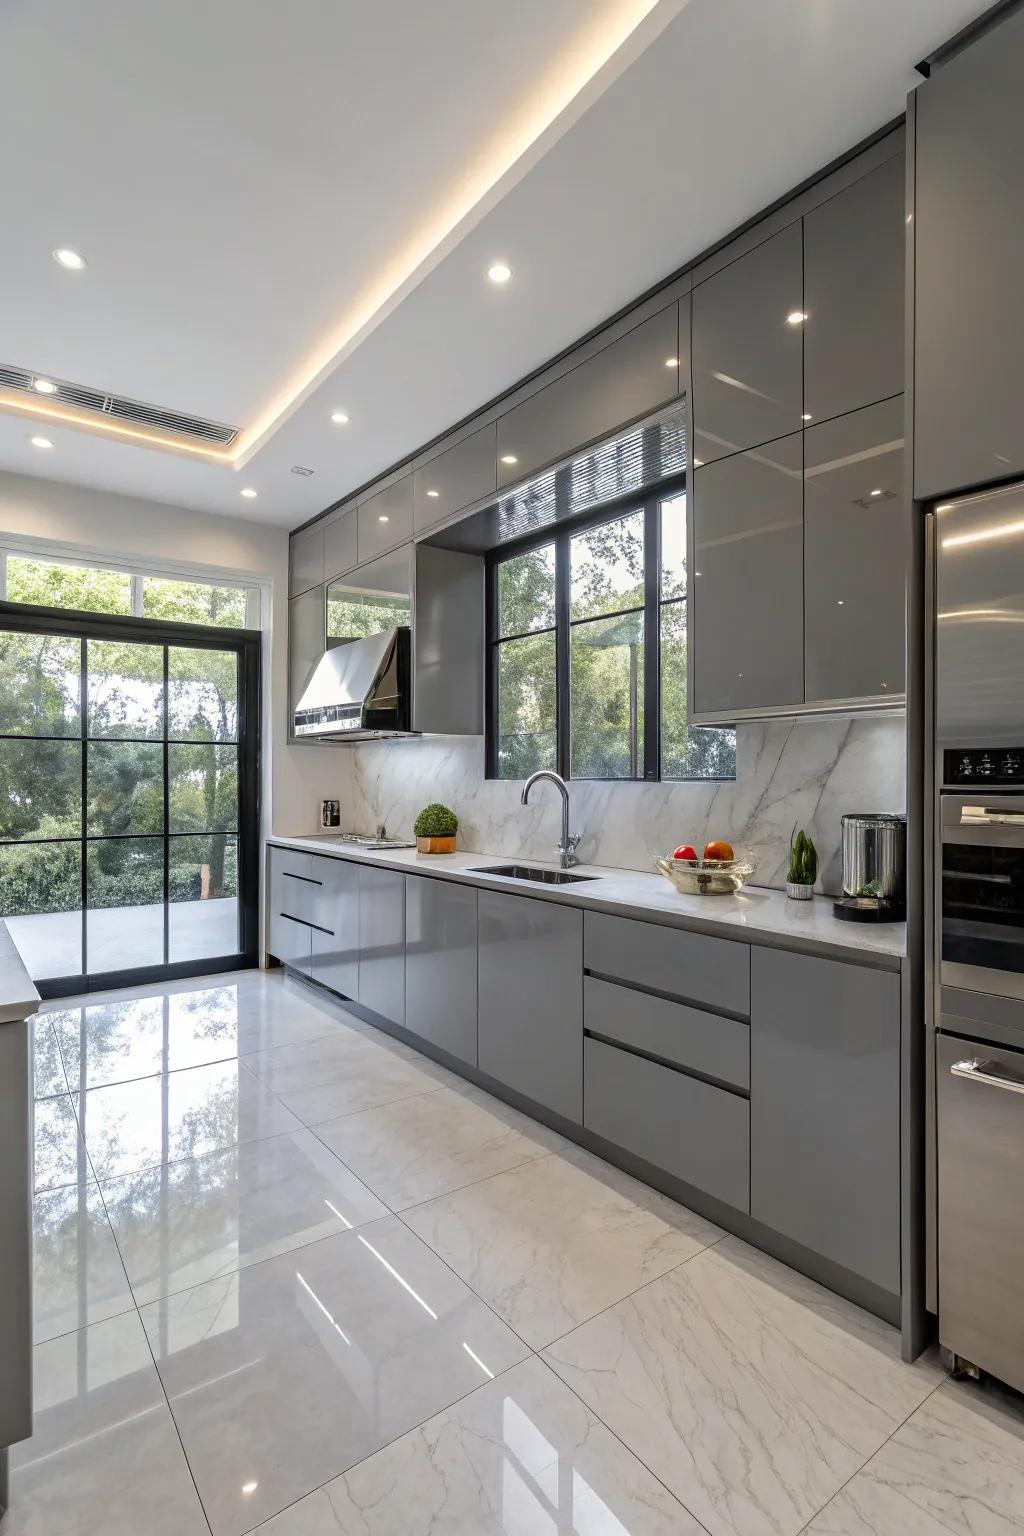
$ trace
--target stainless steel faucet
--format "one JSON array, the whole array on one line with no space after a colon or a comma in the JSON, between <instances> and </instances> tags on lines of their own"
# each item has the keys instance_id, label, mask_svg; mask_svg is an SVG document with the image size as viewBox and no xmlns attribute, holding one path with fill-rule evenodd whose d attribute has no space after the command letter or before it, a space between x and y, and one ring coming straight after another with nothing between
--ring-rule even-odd
<instances>
[{"instance_id":1,"label":"stainless steel faucet","mask_svg":"<svg viewBox=\"0 0 1024 1536\"><path fill-rule=\"evenodd\" d=\"M580 834L569 834L569 798L566 784L560 775L550 770L541 770L532 774L526 781L522 789L521 801L522 805L527 805L530 790L537 781L546 779L552 781L557 787L562 797L562 823L561 840L558 846L561 868L566 869L578 863L576 852L580 842Z\"/></svg>"}]
</instances>

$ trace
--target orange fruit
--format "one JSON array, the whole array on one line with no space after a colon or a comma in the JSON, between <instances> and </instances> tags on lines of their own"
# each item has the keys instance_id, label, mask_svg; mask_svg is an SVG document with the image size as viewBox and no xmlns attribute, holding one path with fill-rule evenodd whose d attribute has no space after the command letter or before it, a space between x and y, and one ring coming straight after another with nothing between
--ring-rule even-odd
<instances>
[{"instance_id":1,"label":"orange fruit","mask_svg":"<svg viewBox=\"0 0 1024 1536\"><path fill-rule=\"evenodd\" d=\"M735 857L732 845L724 840L712 840L705 845L703 856L705 860L720 861L732 861Z\"/></svg>"}]
</instances>

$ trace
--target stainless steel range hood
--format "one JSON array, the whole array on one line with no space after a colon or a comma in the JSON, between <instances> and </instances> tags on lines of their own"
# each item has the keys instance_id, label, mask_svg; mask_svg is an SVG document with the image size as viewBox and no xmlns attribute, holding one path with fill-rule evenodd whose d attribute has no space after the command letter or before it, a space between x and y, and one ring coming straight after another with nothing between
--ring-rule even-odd
<instances>
[{"instance_id":1,"label":"stainless steel range hood","mask_svg":"<svg viewBox=\"0 0 1024 1536\"><path fill-rule=\"evenodd\" d=\"M295 708L293 719L295 737L322 740L354 740L411 733L411 634L409 626L404 625L329 648L317 663Z\"/></svg>"}]
</instances>

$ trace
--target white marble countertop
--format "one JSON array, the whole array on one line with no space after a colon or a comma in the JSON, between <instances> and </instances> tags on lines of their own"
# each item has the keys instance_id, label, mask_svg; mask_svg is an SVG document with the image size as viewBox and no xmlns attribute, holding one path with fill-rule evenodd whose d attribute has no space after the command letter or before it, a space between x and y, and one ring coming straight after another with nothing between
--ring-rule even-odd
<instances>
[{"instance_id":1,"label":"white marble countertop","mask_svg":"<svg viewBox=\"0 0 1024 1536\"><path fill-rule=\"evenodd\" d=\"M295 837L272 835L268 843L481 886L730 937L833 955L895 969L906 952L906 924L852 924L834 918L831 898L817 896L810 902L790 901L782 891L749 886L737 895L706 897L681 895L662 875L580 864L571 873L592 876L586 883L551 886L482 873L491 865L515 862L515 855L458 852L452 855L420 855L413 849L368 850L332 842L328 834ZM556 862L529 860L531 866L557 868Z\"/></svg>"},{"instance_id":2,"label":"white marble countertop","mask_svg":"<svg viewBox=\"0 0 1024 1536\"><path fill-rule=\"evenodd\" d=\"M4 921L0 920L0 1024L24 1020L36 1012L40 1002L39 994L31 980L18 951Z\"/></svg>"}]
</instances>

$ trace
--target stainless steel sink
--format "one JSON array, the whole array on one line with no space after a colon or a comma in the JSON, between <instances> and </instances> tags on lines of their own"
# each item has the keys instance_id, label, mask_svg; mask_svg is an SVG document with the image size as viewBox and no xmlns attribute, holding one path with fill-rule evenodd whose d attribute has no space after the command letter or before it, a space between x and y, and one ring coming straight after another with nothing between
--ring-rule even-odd
<instances>
[{"instance_id":1,"label":"stainless steel sink","mask_svg":"<svg viewBox=\"0 0 1024 1536\"><path fill-rule=\"evenodd\" d=\"M498 866L477 869L476 873L496 875L525 881L555 885L584 882L597 877L573 874L560 870L545 869L515 864Z\"/></svg>"}]
</instances>

